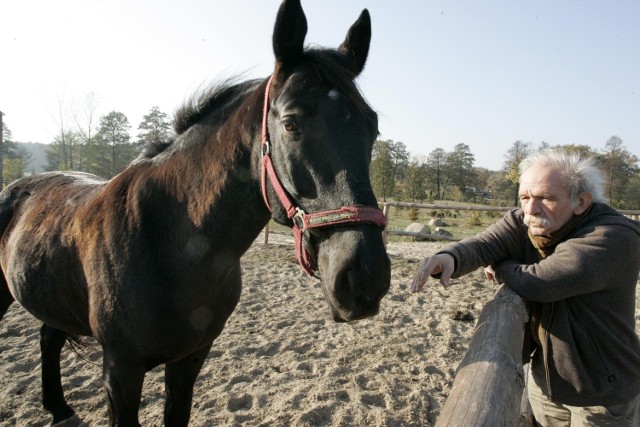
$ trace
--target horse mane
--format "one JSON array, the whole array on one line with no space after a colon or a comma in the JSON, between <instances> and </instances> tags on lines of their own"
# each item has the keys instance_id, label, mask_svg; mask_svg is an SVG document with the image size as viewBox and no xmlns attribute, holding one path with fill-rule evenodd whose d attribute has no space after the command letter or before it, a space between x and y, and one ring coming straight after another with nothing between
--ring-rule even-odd
<instances>
[{"instance_id":1,"label":"horse mane","mask_svg":"<svg viewBox=\"0 0 640 427\"><path fill-rule=\"evenodd\" d=\"M231 109L246 98L250 94L262 80L256 79L239 82L239 77L235 76L225 80L219 81L202 90L198 91L179 108L175 113L173 126L177 135L181 134L213 112L224 108L227 110Z\"/></svg>"},{"instance_id":2,"label":"horse mane","mask_svg":"<svg viewBox=\"0 0 640 427\"><path fill-rule=\"evenodd\" d=\"M167 140L152 140L144 148L139 158L148 159L154 158L165 151L174 144L178 136L183 134L194 125L201 122L215 112L219 112L218 117L223 120L254 90L261 80L250 80L239 82L239 77L235 76L215 82L197 91L178 108L174 114L173 124L174 136Z\"/></svg>"}]
</instances>

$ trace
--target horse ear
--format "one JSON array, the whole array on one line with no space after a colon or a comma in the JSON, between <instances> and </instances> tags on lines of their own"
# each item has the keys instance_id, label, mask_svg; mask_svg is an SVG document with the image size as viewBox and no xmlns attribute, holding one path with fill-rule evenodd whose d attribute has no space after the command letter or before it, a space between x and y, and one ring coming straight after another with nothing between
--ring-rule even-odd
<instances>
[{"instance_id":1,"label":"horse ear","mask_svg":"<svg viewBox=\"0 0 640 427\"><path fill-rule=\"evenodd\" d=\"M273 36L273 47L276 63L282 67L289 68L294 66L299 63L302 57L304 48L304 42L307 31L307 21L299 0L284 0L281 5L277 14Z\"/></svg>"},{"instance_id":2,"label":"horse ear","mask_svg":"<svg viewBox=\"0 0 640 427\"><path fill-rule=\"evenodd\" d=\"M354 77L360 74L364 67L368 54L371 37L371 22L368 10L364 9L356 22L350 28L344 41L339 47L339 51L351 58L353 62Z\"/></svg>"}]
</instances>

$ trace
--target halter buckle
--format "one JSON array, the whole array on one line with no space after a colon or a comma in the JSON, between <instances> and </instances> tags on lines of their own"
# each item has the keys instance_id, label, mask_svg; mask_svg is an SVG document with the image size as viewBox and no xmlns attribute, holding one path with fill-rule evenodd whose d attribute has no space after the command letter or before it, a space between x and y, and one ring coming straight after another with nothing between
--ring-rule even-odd
<instances>
[{"instance_id":1,"label":"halter buckle","mask_svg":"<svg viewBox=\"0 0 640 427\"><path fill-rule=\"evenodd\" d=\"M297 226L303 231L305 231L304 218L306 214L301 208L297 207L296 208L296 212L292 219Z\"/></svg>"}]
</instances>

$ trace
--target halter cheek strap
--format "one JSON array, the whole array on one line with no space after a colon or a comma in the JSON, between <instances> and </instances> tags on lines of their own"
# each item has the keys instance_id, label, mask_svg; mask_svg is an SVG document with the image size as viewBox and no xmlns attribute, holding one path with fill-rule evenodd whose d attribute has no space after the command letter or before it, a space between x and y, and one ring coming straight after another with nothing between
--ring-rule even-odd
<instances>
[{"instance_id":1,"label":"halter cheek strap","mask_svg":"<svg viewBox=\"0 0 640 427\"><path fill-rule=\"evenodd\" d=\"M263 198L268 209L272 211L267 194L267 181L269 181L274 189L280 202L284 208L288 218L292 219L293 225L292 229L295 242L296 252L298 261L302 267L309 275L313 275L317 269L317 260L304 248L303 237L305 231L312 229L349 224L372 224L385 227L387 223L387 218L378 207L362 206L344 206L334 210L312 213L307 213L295 205L284 188L276 173L270 154L270 143L267 122L269 107L269 94L273 77L272 75L268 80L265 91L262 122L262 152L261 187Z\"/></svg>"}]
</instances>

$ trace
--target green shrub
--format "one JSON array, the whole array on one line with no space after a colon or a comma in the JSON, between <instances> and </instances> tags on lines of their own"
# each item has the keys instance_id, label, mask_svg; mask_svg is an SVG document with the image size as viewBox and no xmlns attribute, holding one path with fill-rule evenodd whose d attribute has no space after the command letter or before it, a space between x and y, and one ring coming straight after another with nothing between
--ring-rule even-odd
<instances>
[{"instance_id":1,"label":"green shrub","mask_svg":"<svg viewBox=\"0 0 640 427\"><path fill-rule=\"evenodd\" d=\"M408 211L408 217L411 222L417 222L419 218L419 209L415 207L411 207Z\"/></svg>"},{"instance_id":2,"label":"green shrub","mask_svg":"<svg viewBox=\"0 0 640 427\"><path fill-rule=\"evenodd\" d=\"M482 225L481 216L481 212L473 212L470 217L468 222L467 225L472 226L478 226Z\"/></svg>"}]
</instances>

